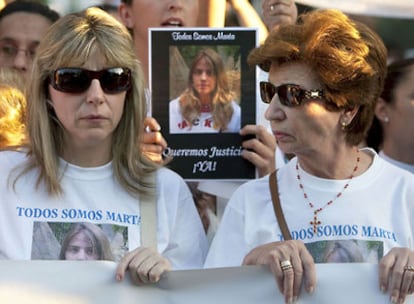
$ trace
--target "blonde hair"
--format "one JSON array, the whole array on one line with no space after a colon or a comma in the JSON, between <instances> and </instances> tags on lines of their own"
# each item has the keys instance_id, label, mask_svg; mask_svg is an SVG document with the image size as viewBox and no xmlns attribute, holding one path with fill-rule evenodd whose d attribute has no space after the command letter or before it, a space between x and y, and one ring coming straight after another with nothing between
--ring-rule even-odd
<instances>
[{"instance_id":1,"label":"blonde hair","mask_svg":"<svg viewBox=\"0 0 414 304\"><path fill-rule=\"evenodd\" d=\"M234 96L230 89L223 61L217 52L209 48L198 52L191 65L188 80L188 88L179 96L181 114L191 127L193 120L201 116L201 103L199 99L198 94L194 88L193 83L193 75L197 64L201 59L205 58L213 69L214 76L216 77L216 87L211 97L212 101L211 104L212 108L211 112L213 120L213 128L223 131L227 130L227 126L231 119L233 114L233 110L232 101Z\"/></svg>"},{"instance_id":2,"label":"blonde hair","mask_svg":"<svg viewBox=\"0 0 414 304\"><path fill-rule=\"evenodd\" d=\"M248 57L248 64L259 65L263 70L268 71L272 62L279 64L298 61L308 64L323 82L327 108L332 110L349 109L359 106L358 112L352 121L345 129L347 143L353 145L358 144L365 138L373 118L375 104L382 91L386 71L387 51L380 37L364 24L351 19L341 12L336 10L315 10L300 16L297 23L292 25L281 25L278 30L271 31L263 45L253 50Z\"/></svg>"},{"instance_id":3,"label":"blonde hair","mask_svg":"<svg viewBox=\"0 0 414 304\"><path fill-rule=\"evenodd\" d=\"M127 93L122 117L113 135L112 150L112 161L115 175L121 186L134 195L153 193L155 188L153 180L150 176L156 167L142 156L139 144L143 129L143 122L146 112L144 75L139 62L135 56L132 39L127 29L113 17L98 8L89 8L79 13L66 15L51 26L42 40L38 48L27 92L28 108L28 134L30 141L28 149L29 161L18 176L24 174L33 169L39 169L37 185L44 182L50 195L57 195L62 193L59 177L59 157L62 153L63 148L63 131L49 100L48 91L49 77L54 70L61 67L79 67L85 64L97 48L104 57L108 66L115 66L128 67L131 71L131 88Z\"/></svg>"},{"instance_id":4,"label":"blonde hair","mask_svg":"<svg viewBox=\"0 0 414 304\"><path fill-rule=\"evenodd\" d=\"M0 83L0 148L19 145L23 143L25 139L25 120L26 100L22 91L16 87L6 84Z\"/></svg>"}]
</instances>

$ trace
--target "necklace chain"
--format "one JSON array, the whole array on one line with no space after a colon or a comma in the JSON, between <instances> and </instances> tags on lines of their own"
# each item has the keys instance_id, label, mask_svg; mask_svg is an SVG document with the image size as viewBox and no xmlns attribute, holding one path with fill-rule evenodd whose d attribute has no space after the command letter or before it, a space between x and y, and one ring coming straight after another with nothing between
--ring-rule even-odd
<instances>
[{"instance_id":1,"label":"necklace chain","mask_svg":"<svg viewBox=\"0 0 414 304\"><path fill-rule=\"evenodd\" d=\"M314 233L316 233L318 225L322 223L318 218L318 214L323 211L325 207L332 205L338 198L342 196L343 192L348 188L350 183L353 178L355 173L358 169L358 165L360 161L359 151L357 148L357 154L356 163L352 172L348 179L348 180L340 192L337 193L334 198L330 200L321 207L314 209L315 207L314 203L311 202L308 195L305 191L301 178L299 171L299 167L298 160L296 164L297 179L299 184L299 188L300 188L306 201L307 201L309 206L313 211L313 221L309 221L311 226L312 224Z\"/></svg>"}]
</instances>

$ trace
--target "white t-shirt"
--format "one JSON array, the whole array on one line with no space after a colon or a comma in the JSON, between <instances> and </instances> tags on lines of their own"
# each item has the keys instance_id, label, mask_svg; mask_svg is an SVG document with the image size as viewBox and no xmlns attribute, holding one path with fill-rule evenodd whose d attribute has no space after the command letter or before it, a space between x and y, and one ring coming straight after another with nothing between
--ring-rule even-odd
<instances>
[{"instance_id":1,"label":"white t-shirt","mask_svg":"<svg viewBox=\"0 0 414 304\"><path fill-rule=\"evenodd\" d=\"M213 118L210 112L202 112L199 118L193 121L193 125L191 126L184 120L181 114L179 102L179 97L169 102L169 124L170 128L169 132L172 134L181 133L189 134L187 133L217 133L221 131L214 128ZM222 131L228 133L238 133L240 129L241 123L241 110L239 105L234 101L232 101L233 113L230 121L227 127L227 130Z\"/></svg>"},{"instance_id":2,"label":"white t-shirt","mask_svg":"<svg viewBox=\"0 0 414 304\"><path fill-rule=\"evenodd\" d=\"M321 222L315 235L312 224L313 212L299 187L296 169L297 158L293 158L288 164L278 169L277 176L281 205L293 239L303 241L317 262L327 262L325 255L332 244L344 251L344 247L353 248L347 259L342 255L343 261L349 261L353 257L360 256L353 261L366 262L376 262L392 248L396 246L414 248L414 178L411 174L392 165L382 159L372 149L367 150L375 154L373 162L368 170L350 181L349 186L333 204L325 207L318 217ZM216 267L239 266L250 251L260 245L283 240L274 212L269 189L269 175L265 177L247 182L237 189L228 204L206 260L205 267ZM318 207L322 207L342 190L347 180L332 180L315 177L300 169L301 179L309 198Z\"/></svg>"},{"instance_id":3,"label":"white t-shirt","mask_svg":"<svg viewBox=\"0 0 414 304\"><path fill-rule=\"evenodd\" d=\"M412 173L414 173L414 165L398 161L386 155L382 149L378 154L384 159L389 162L399 167Z\"/></svg>"},{"instance_id":4,"label":"white t-shirt","mask_svg":"<svg viewBox=\"0 0 414 304\"><path fill-rule=\"evenodd\" d=\"M117 260L126 252L139 247L141 243L140 236L141 225L139 200L132 196L121 187L114 176L111 162L100 167L86 168L78 167L61 160L61 183L64 193L59 197L50 197L42 183L36 189L37 171L31 171L18 179L14 190L8 178L11 171L27 159L24 152L0 151L0 211L0 259L26 260L35 259L56 259L62 243L62 234L71 223L80 222L88 222L98 225L106 231ZM173 269L198 268L202 266L208 246L204 231L190 192L184 181L175 173L167 169L160 169L157 173L157 226L158 251L171 262Z\"/></svg>"}]
</instances>

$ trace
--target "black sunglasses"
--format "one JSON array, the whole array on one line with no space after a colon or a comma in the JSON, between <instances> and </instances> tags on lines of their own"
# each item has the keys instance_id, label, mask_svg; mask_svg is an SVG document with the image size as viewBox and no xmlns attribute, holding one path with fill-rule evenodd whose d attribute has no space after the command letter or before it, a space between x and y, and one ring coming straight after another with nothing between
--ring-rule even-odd
<instances>
[{"instance_id":1,"label":"black sunglasses","mask_svg":"<svg viewBox=\"0 0 414 304\"><path fill-rule=\"evenodd\" d=\"M104 92L108 94L114 94L126 91L131 87L131 72L128 68L118 67L113 67L97 71L93 71L80 68L62 68L56 69L50 77L50 83L54 89L62 92L71 93L83 93L89 88L92 80L94 79L98 79Z\"/></svg>"},{"instance_id":2,"label":"black sunglasses","mask_svg":"<svg viewBox=\"0 0 414 304\"><path fill-rule=\"evenodd\" d=\"M305 100L314 99L322 99L324 96L324 91L316 89L314 90L308 90L302 89L299 85L291 84L284 84L277 87L269 82L260 82L260 92L261 98L263 102L269 104L273 98L276 92L282 105L289 107L293 107L300 106Z\"/></svg>"}]
</instances>

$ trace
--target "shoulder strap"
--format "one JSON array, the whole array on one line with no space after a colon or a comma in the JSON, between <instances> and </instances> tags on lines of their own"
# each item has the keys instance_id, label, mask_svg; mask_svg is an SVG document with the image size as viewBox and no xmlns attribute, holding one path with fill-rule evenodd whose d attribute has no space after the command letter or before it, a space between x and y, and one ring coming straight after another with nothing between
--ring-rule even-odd
<instances>
[{"instance_id":1,"label":"shoulder strap","mask_svg":"<svg viewBox=\"0 0 414 304\"><path fill-rule=\"evenodd\" d=\"M149 247L157 249L157 208L156 191L150 194L141 195L140 200L140 205L141 227L141 246L145 247ZM155 173L151 175L153 175L155 180Z\"/></svg>"},{"instance_id":2,"label":"shoulder strap","mask_svg":"<svg viewBox=\"0 0 414 304\"><path fill-rule=\"evenodd\" d=\"M284 216L283 211L281 207L278 190L278 188L276 176L276 171L274 171L270 174L269 179L269 183L272 201L274 210L277 220L279 226L281 230L283 236L285 240L292 240L291 235Z\"/></svg>"}]
</instances>

